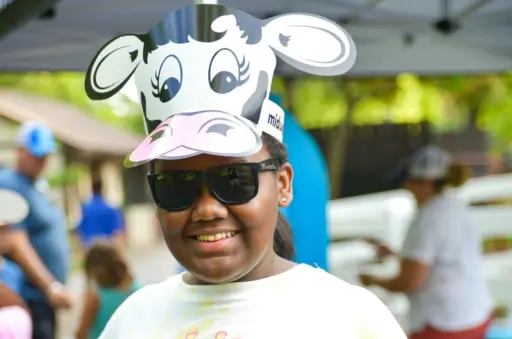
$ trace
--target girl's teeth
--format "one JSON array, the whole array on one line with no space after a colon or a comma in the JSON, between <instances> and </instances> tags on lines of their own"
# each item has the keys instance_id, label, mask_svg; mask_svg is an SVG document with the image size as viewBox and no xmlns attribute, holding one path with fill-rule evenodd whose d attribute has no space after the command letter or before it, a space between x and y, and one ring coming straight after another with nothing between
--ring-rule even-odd
<instances>
[{"instance_id":1,"label":"girl's teeth","mask_svg":"<svg viewBox=\"0 0 512 339\"><path fill-rule=\"evenodd\" d=\"M233 237L236 234L233 232L224 232L220 233L212 235L201 235L196 237L198 241L211 242L221 240L221 239Z\"/></svg>"}]
</instances>

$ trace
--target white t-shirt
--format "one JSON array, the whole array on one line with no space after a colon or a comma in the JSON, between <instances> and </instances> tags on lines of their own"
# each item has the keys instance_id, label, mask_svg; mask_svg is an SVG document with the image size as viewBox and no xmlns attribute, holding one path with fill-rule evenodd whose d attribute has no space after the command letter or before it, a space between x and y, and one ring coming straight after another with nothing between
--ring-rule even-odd
<instances>
[{"instance_id":1,"label":"white t-shirt","mask_svg":"<svg viewBox=\"0 0 512 339\"><path fill-rule=\"evenodd\" d=\"M402 257L425 263L430 265L430 272L427 280L417 292L408 295L410 303L409 324L412 332L418 331L429 325L443 331L458 331L474 328L486 321L492 312L493 306L492 299L485 282L482 259L481 240L467 208L463 203L441 194L419 210L417 216L408 231L402 251Z\"/></svg>"},{"instance_id":2,"label":"white t-shirt","mask_svg":"<svg viewBox=\"0 0 512 339\"><path fill-rule=\"evenodd\" d=\"M286 272L275 276L255 281L222 285L192 286L183 282L183 274L174 276L161 283L145 287L134 293L115 313L106 327L100 339L274 339L306 338L373 339L406 339L404 332L387 308L374 294L363 288L349 284L319 269L304 265L299 265Z\"/></svg>"}]
</instances>

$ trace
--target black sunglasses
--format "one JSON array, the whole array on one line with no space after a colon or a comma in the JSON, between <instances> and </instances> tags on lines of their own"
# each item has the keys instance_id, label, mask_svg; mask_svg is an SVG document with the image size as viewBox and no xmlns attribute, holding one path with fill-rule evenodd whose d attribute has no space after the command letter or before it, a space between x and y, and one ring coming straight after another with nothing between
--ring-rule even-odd
<instances>
[{"instance_id":1,"label":"black sunglasses","mask_svg":"<svg viewBox=\"0 0 512 339\"><path fill-rule=\"evenodd\" d=\"M259 186L259 173L266 171L277 171L280 167L278 161L274 159L269 159L259 163L239 163L222 166L203 171L167 171L159 173L151 172L147 175L149 183L154 200L158 207L168 211L179 211L187 209L192 205L199 193L203 182L207 184L212 195L221 203L231 205L246 203L254 198L258 194Z\"/></svg>"}]
</instances>

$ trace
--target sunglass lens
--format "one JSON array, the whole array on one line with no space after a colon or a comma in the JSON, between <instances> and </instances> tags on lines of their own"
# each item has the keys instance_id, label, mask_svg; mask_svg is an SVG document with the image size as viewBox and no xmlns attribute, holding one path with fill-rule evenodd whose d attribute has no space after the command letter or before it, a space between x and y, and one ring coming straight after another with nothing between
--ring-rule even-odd
<instances>
[{"instance_id":1,"label":"sunglass lens","mask_svg":"<svg viewBox=\"0 0 512 339\"><path fill-rule=\"evenodd\" d=\"M234 166L227 166L211 172L209 174L209 182L214 193L220 200L226 203L235 204L245 203L254 198L257 188L257 177L255 172L252 167L248 165L241 164Z\"/></svg>"},{"instance_id":2,"label":"sunglass lens","mask_svg":"<svg viewBox=\"0 0 512 339\"><path fill-rule=\"evenodd\" d=\"M170 173L156 174L152 182L155 199L162 208L169 210L178 210L187 208L192 204L196 196L202 178L197 173L191 172L185 172L183 173Z\"/></svg>"}]
</instances>

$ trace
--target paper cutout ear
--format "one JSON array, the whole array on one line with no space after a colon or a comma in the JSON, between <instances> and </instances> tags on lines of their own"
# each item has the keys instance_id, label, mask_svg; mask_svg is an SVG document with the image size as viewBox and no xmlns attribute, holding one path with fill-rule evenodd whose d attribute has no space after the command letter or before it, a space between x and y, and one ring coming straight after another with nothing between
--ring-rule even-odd
<instances>
[{"instance_id":1,"label":"paper cutout ear","mask_svg":"<svg viewBox=\"0 0 512 339\"><path fill-rule=\"evenodd\" d=\"M108 42L105 46L100 49L93 59L86 73L85 86L86 93L91 100L103 100L111 97L117 93L125 85L137 68L142 59L143 43L140 38L132 34L119 36Z\"/></svg>"},{"instance_id":2,"label":"paper cutout ear","mask_svg":"<svg viewBox=\"0 0 512 339\"><path fill-rule=\"evenodd\" d=\"M290 65L306 73L323 76L334 76L343 74L349 71L356 61L356 47L350 35L337 24L323 17L307 14L285 14L267 20L264 29L264 36L270 46L281 59Z\"/></svg>"}]
</instances>

